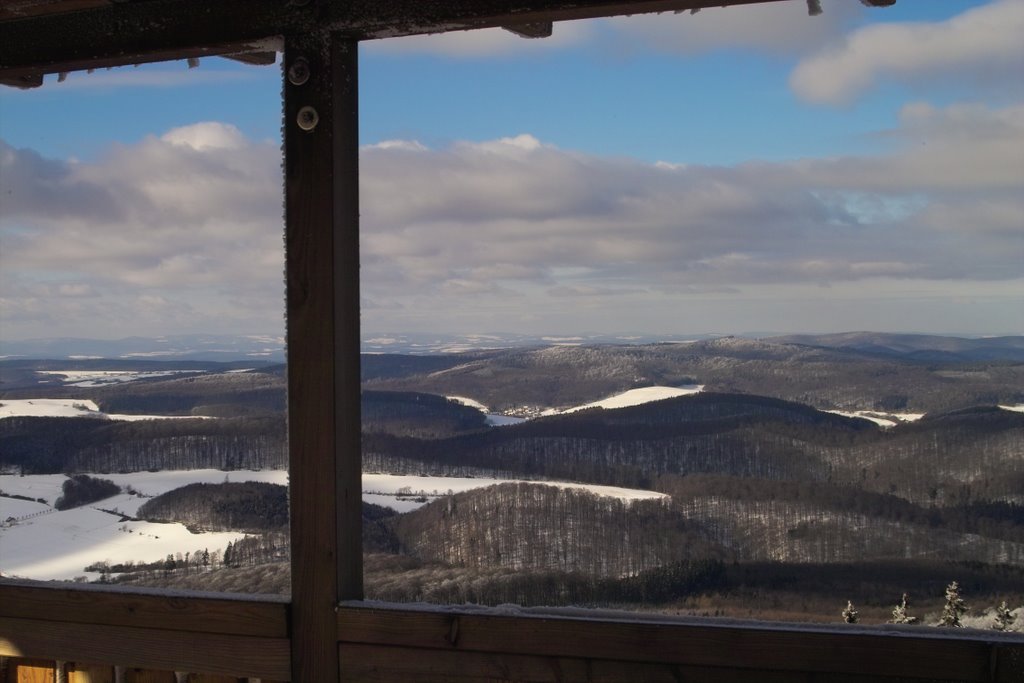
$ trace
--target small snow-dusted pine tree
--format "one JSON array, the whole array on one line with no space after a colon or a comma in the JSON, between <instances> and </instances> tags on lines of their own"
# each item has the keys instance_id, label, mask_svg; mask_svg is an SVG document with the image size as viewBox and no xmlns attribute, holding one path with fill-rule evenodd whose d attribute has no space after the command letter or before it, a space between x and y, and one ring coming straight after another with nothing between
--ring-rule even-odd
<instances>
[{"instance_id":1,"label":"small snow-dusted pine tree","mask_svg":"<svg viewBox=\"0 0 1024 683\"><path fill-rule=\"evenodd\" d=\"M995 620L993 626L994 630L1005 631L1011 631L1016 618L1012 613L1005 600L996 608Z\"/></svg>"},{"instance_id":2,"label":"small snow-dusted pine tree","mask_svg":"<svg viewBox=\"0 0 1024 683\"><path fill-rule=\"evenodd\" d=\"M891 623L896 624L913 624L918 622L917 617L909 616L907 613L907 608L909 604L909 598L907 593L903 593L902 596L901 602L893 609Z\"/></svg>"},{"instance_id":3,"label":"small snow-dusted pine tree","mask_svg":"<svg viewBox=\"0 0 1024 683\"><path fill-rule=\"evenodd\" d=\"M946 601L938 625L946 627L963 627L960 618L968 609L959 593L959 587L957 582L953 581L946 587L945 597Z\"/></svg>"},{"instance_id":4,"label":"small snow-dusted pine tree","mask_svg":"<svg viewBox=\"0 0 1024 683\"><path fill-rule=\"evenodd\" d=\"M846 607L842 612L845 623L852 624L858 622L858 612L855 608L852 602L848 600L848 603Z\"/></svg>"}]
</instances>

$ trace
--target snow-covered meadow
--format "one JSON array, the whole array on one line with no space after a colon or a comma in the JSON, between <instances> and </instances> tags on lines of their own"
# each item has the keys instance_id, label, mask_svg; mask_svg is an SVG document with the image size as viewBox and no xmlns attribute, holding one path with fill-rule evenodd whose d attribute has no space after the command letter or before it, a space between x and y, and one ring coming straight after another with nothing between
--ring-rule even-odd
<instances>
[{"instance_id":1,"label":"snow-covered meadow","mask_svg":"<svg viewBox=\"0 0 1024 683\"><path fill-rule=\"evenodd\" d=\"M76 417L122 421L135 421L165 419L215 419L201 416L181 416L118 414L102 412L94 401L86 399L62 398L36 398L34 399L3 399L0 403L0 419L14 417Z\"/></svg>"},{"instance_id":2,"label":"snow-covered meadow","mask_svg":"<svg viewBox=\"0 0 1024 683\"><path fill-rule=\"evenodd\" d=\"M36 370L38 374L49 375L62 382L63 386L70 386L88 388L106 386L145 379L164 378L181 374L195 374L202 371L190 370L134 371L89 370L85 371L71 370Z\"/></svg>"},{"instance_id":3,"label":"snow-covered meadow","mask_svg":"<svg viewBox=\"0 0 1024 683\"><path fill-rule=\"evenodd\" d=\"M124 521L124 517L134 517L145 500L191 483L212 483L256 481L287 485L289 475L285 470L229 471L205 469L199 470L96 474L136 493L122 493L87 506L58 512L52 507L61 494L66 475L0 475L0 512L0 575L47 580L70 580L83 575L93 580L100 576L83 568L98 562L155 562L170 554L219 549L245 535L239 532L193 533L180 524L158 524L140 521ZM363 473L363 500L404 512L412 511L438 497L516 480L398 475ZM598 495L633 500L665 498L664 494L616 487L546 481L533 483L588 490ZM21 496L32 500L14 499L11 495Z\"/></svg>"},{"instance_id":4,"label":"snow-covered meadow","mask_svg":"<svg viewBox=\"0 0 1024 683\"><path fill-rule=\"evenodd\" d=\"M70 580L80 576L95 580L100 574L83 570L95 562L154 562L176 553L194 552L197 548L220 549L244 536L241 532L192 533L182 524L160 524L138 521L123 521L123 517L133 517L147 499L185 485L197 482L217 483L225 481L266 481L287 484L287 471L231 472L204 470L95 475L113 481L124 489L129 486L139 494L122 493L86 506L60 511L52 507L61 494L66 475L0 475L0 505L0 575L44 580ZM9 495L24 496L33 500L16 499Z\"/></svg>"},{"instance_id":5,"label":"snow-covered meadow","mask_svg":"<svg viewBox=\"0 0 1024 683\"><path fill-rule=\"evenodd\" d=\"M888 428L893 427L899 424L916 421L924 417L924 413L891 413L887 412L863 410L859 411L850 411L830 410L825 412L831 413L845 417L865 419L875 423L884 428Z\"/></svg>"},{"instance_id":6,"label":"snow-covered meadow","mask_svg":"<svg viewBox=\"0 0 1024 683\"><path fill-rule=\"evenodd\" d=\"M199 549L220 549L245 535L237 532L193 533L180 524L159 524L137 521L122 521L122 517L89 506L63 511L53 510L18 520L14 524L0 526L0 575L45 580L70 580L83 575L92 580L100 577L99 573L84 571L85 567L97 562L154 562L176 553L193 552ZM0 497L0 516L6 519L10 499Z\"/></svg>"},{"instance_id":7,"label":"snow-covered meadow","mask_svg":"<svg viewBox=\"0 0 1024 683\"><path fill-rule=\"evenodd\" d=\"M686 385L679 387L653 386L638 388L619 393L594 402L572 407L560 409L548 407L538 412L540 416L567 414L592 408L614 409L634 406L675 397L697 394L703 391L705 385ZM477 400L463 396L450 395L446 397L468 407L475 408L486 414L488 423L492 426L507 426L525 421L527 418L492 413L490 408Z\"/></svg>"},{"instance_id":8,"label":"snow-covered meadow","mask_svg":"<svg viewBox=\"0 0 1024 683\"><path fill-rule=\"evenodd\" d=\"M566 414L593 408L614 409L634 406L675 397L697 394L703 391L705 385L687 385L679 387L653 386L633 389L590 403L558 411L545 412L544 414Z\"/></svg>"},{"instance_id":9,"label":"snow-covered meadow","mask_svg":"<svg viewBox=\"0 0 1024 683\"><path fill-rule=\"evenodd\" d=\"M414 510L435 498L450 494L463 492L504 483L526 482L526 480L477 477L468 478L362 473L363 500L404 512ZM667 498L665 494L652 491L586 484L549 481L529 481L532 483L574 489L586 490L597 495L611 497L629 501Z\"/></svg>"}]
</instances>

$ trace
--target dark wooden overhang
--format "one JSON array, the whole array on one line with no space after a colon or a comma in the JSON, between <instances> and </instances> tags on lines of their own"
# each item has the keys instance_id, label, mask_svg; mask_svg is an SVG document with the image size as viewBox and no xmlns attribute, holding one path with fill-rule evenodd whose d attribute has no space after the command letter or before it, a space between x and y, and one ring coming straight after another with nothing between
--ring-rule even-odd
<instances>
[{"instance_id":1,"label":"dark wooden overhang","mask_svg":"<svg viewBox=\"0 0 1024 683\"><path fill-rule=\"evenodd\" d=\"M266 63L268 53L280 47L276 40L282 36L327 32L338 33L357 41L409 35L502 26L522 36L539 37L550 34L551 22L628 14L697 10L705 7L776 2L783 0L273 0L0 0L0 83L24 87L40 85L44 74L213 55L239 55L244 60ZM891 4L896 0L861 0L870 4Z\"/></svg>"}]
</instances>

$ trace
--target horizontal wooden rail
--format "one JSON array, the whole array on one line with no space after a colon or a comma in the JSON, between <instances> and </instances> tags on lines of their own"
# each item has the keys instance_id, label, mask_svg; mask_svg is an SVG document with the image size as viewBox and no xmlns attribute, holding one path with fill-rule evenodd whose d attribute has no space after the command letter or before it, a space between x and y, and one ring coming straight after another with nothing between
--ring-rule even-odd
<instances>
[{"instance_id":1,"label":"horizontal wooden rail","mask_svg":"<svg viewBox=\"0 0 1024 683\"><path fill-rule=\"evenodd\" d=\"M689 678L746 681L792 680L818 676L815 680L891 680L1024 681L1024 637L978 632L932 630L925 627L818 627L801 625L727 622L719 624L711 620L671 620L621 613L595 612L591 618L582 610L523 610L514 616L474 609L413 609L367 603L343 603L338 614L339 648L344 681L399 680L481 680L497 678L530 681L675 681Z\"/></svg>"},{"instance_id":2,"label":"horizontal wooden rail","mask_svg":"<svg viewBox=\"0 0 1024 683\"><path fill-rule=\"evenodd\" d=\"M66 683L180 683L184 680L188 683L282 683L259 678L247 678L231 675L151 670L105 664L0 657L0 683L51 683L62 680Z\"/></svg>"},{"instance_id":3,"label":"horizontal wooden rail","mask_svg":"<svg viewBox=\"0 0 1024 683\"><path fill-rule=\"evenodd\" d=\"M341 681L513 680L518 681L670 681L687 680L756 681L824 680L835 681L984 681L1024 683L1024 635L914 627L841 627L687 619L576 609L517 609L513 611L468 607L414 607L379 603L345 602L338 608L337 621ZM0 656L108 663L123 666L217 674L284 681L290 678L289 607L282 600L239 599L229 596L175 595L138 591L101 591L0 583Z\"/></svg>"},{"instance_id":4,"label":"horizontal wooden rail","mask_svg":"<svg viewBox=\"0 0 1024 683\"><path fill-rule=\"evenodd\" d=\"M26 618L189 631L286 639L288 635L287 599L283 596L241 596L230 594L190 593L182 592L172 593L153 590L90 585L74 588L26 582L1 582L0 587L0 617Z\"/></svg>"},{"instance_id":5,"label":"horizontal wooden rail","mask_svg":"<svg viewBox=\"0 0 1024 683\"><path fill-rule=\"evenodd\" d=\"M25 657L69 661L107 662L125 666L254 677L286 681L290 676L289 604L282 598L253 598L224 595L168 593L156 591L77 588L0 582L0 656Z\"/></svg>"}]
</instances>

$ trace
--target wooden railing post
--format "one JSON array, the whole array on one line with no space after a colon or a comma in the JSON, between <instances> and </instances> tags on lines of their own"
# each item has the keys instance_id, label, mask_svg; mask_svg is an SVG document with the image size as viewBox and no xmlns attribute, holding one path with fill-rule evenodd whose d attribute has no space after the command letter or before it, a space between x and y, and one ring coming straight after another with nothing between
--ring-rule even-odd
<instances>
[{"instance_id":1,"label":"wooden railing post","mask_svg":"<svg viewBox=\"0 0 1024 683\"><path fill-rule=\"evenodd\" d=\"M359 343L359 270L357 42L327 32L285 36L284 87L284 114L288 380L292 577L292 680L325 682L338 680L338 653L335 609L340 599L362 599Z\"/></svg>"}]
</instances>

